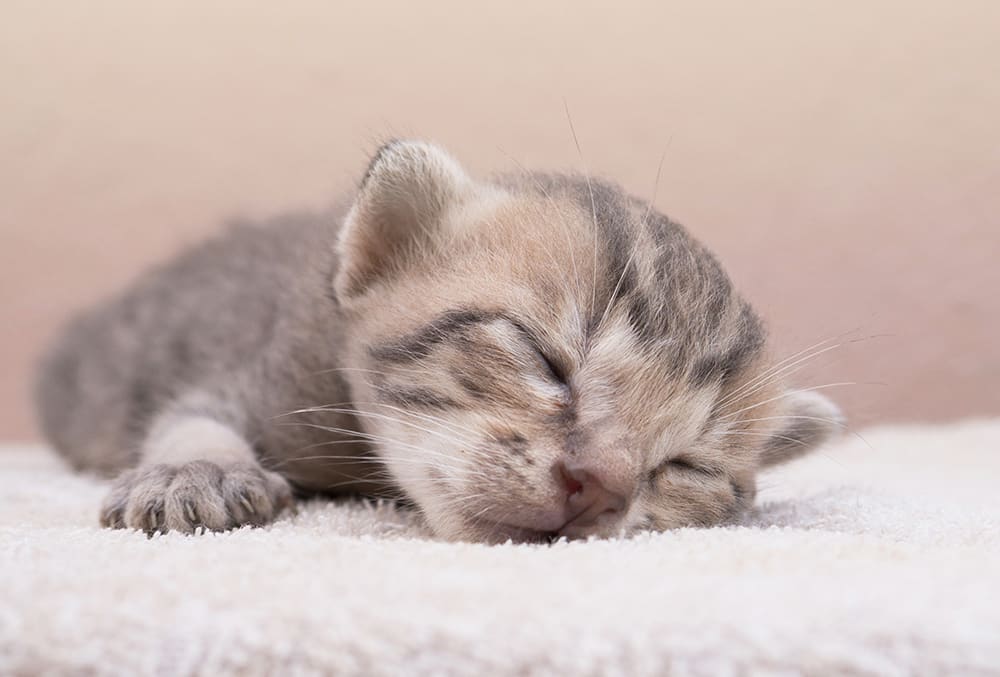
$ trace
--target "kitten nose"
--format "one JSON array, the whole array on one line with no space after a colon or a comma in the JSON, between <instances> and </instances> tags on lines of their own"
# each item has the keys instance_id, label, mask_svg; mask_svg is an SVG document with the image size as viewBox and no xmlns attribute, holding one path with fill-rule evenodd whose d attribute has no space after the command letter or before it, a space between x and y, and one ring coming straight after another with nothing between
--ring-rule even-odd
<instances>
[{"instance_id":1,"label":"kitten nose","mask_svg":"<svg viewBox=\"0 0 1000 677\"><path fill-rule=\"evenodd\" d=\"M581 527L593 526L600 516L624 511L628 501L625 493L609 488L609 477L602 478L597 470L573 466L560 461L554 468L557 479L566 492L569 520L566 526Z\"/></svg>"}]
</instances>

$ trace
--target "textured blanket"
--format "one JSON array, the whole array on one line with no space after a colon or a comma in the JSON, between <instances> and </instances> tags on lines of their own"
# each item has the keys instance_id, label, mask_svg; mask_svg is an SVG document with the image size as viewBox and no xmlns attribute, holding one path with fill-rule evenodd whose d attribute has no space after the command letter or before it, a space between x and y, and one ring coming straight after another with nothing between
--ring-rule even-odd
<instances>
[{"instance_id":1,"label":"textured blanket","mask_svg":"<svg viewBox=\"0 0 1000 677\"><path fill-rule=\"evenodd\" d=\"M635 536L626 540L487 546L432 541L415 516L388 504L312 502L270 527L189 537L100 530L95 515L106 484L69 473L53 455L40 448L0 448L0 674L412 674L537 675L934 674L1000 674L1000 420L941 427L891 427L868 430L765 478L757 509L738 526Z\"/></svg>"}]
</instances>

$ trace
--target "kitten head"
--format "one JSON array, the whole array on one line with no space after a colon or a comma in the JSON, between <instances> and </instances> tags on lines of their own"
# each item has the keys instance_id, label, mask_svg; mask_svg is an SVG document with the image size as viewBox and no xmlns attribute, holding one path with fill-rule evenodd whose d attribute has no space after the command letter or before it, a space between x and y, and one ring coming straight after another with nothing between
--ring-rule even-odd
<instances>
[{"instance_id":1,"label":"kitten head","mask_svg":"<svg viewBox=\"0 0 1000 677\"><path fill-rule=\"evenodd\" d=\"M765 332L755 312L736 292L715 258L677 224L611 185L584 177L528 174L484 182L472 180L455 160L434 145L393 141L375 155L341 231L335 293L349 321L350 380L356 408L390 474L442 537L473 540L539 540L555 534L576 537L720 523L752 503L758 469L796 457L823 442L837 426L839 410L819 394L784 390L765 356Z\"/></svg>"}]
</instances>

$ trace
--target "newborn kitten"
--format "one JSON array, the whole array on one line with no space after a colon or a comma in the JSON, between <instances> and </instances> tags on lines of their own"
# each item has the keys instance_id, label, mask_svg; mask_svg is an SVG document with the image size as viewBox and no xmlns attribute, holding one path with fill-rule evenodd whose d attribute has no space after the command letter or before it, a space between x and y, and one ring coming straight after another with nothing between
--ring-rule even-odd
<instances>
[{"instance_id":1,"label":"newborn kitten","mask_svg":"<svg viewBox=\"0 0 1000 677\"><path fill-rule=\"evenodd\" d=\"M768 366L763 325L709 252L678 225L612 185L578 176L527 174L475 181L447 153L427 143L396 141L377 151L346 216L284 218L266 226L241 226L145 276L123 295L75 320L43 364L37 392L41 423L51 443L77 467L119 475L100 513L106 526L187 532L266 523L291 502L292 492L395 493L419 507L434 532L444 538L493 542L598 535L721 523L753 503L757 470L799 455L824 442L840 421L837 408L818 394L783 390L778 368Z\"/></svg>"}]
</instances>

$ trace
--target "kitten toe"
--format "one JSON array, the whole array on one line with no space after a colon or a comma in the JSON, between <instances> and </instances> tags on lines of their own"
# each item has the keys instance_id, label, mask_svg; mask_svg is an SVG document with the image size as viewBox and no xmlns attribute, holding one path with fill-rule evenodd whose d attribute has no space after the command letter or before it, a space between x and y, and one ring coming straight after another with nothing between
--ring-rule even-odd
<instances>
[{"instance_id":1,"label":"kitten toe","mask_svg":"<svg viewBox=\"0 0 1000 677\"><path fill-rule=\"evenodd\" d=\"M247 524L258 525L266 523L274 516L275 508L268 491L267 483L262 473L257 468L240 466L229 470L223 480L221 492L236 527Z\"/></svg>"},{"instance_id":2,"label":"kitten toe","mask_svg":"<svg viewBox=\"0 0 1000 677\"><path fill-rule=\"evenodd\" d=\"M253 466L238 466L228 470L222 484L222 493L236 526L248 524L258 526L265 524L271 521L285 508L291 503L291 491L287 481L278 475Z\"/></svg>"},{"instance_id":3,"label":"kitten toe","mask_svg":"<svg viewBox=\"0 0 1000 677\"><path fill-rule=\"evenodd\" d=\"M171 466L161 464L134 470L119 481L127 493L127 499L124 504L123 526L127 528L138 529L150 534L163 529L162 517L164 493L172 480L175 472Z\"/></svg>"},{"instance_id":4,"label":"kitten toe","mask_svg":"<svg viewBox=\"0 0 1000 677\"><path fill-rule=\"evenodd\" d=\"M179 467L166 492L164 509L165 525L168 530L184 533L192 533L199 527L219 531L230 528L231 524L229 511L221 493L224 474L219 465L206 461L193 461Z\"/></svg>"},{"instance_id":5,"label":"kitten toe","mask_svg":"<svg viewBox=\"0 0 1000 677\"><path fill-rule=\"evenodd\" d=\"M126 471L117 478L101 505L99 516L101 526L109 528L117 529L126 528L125 513L130 493L131 481L136 471Z\"/></svg>"}]
</instances>

